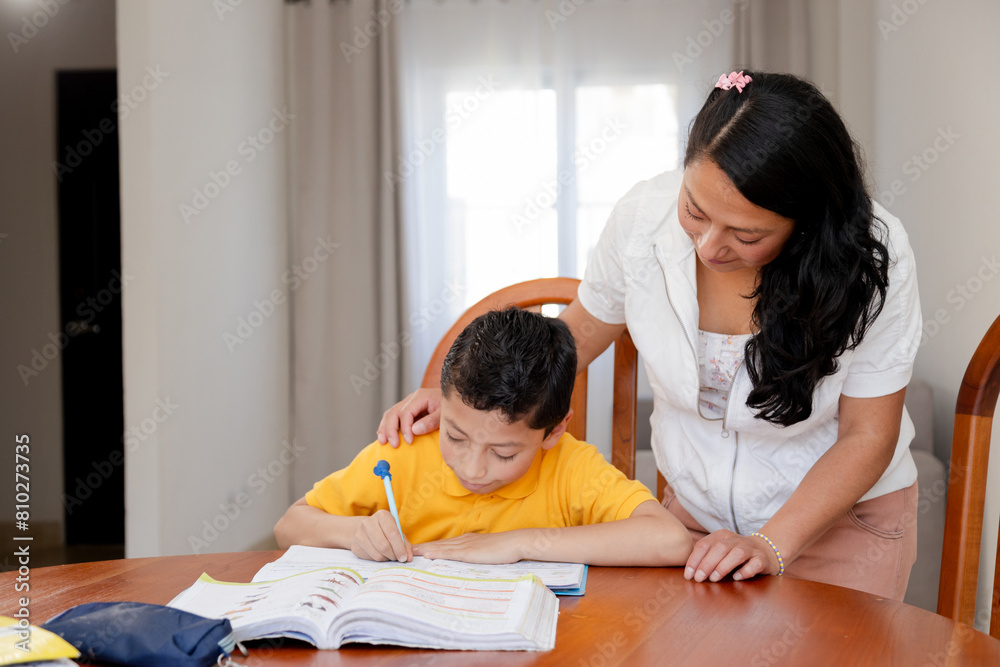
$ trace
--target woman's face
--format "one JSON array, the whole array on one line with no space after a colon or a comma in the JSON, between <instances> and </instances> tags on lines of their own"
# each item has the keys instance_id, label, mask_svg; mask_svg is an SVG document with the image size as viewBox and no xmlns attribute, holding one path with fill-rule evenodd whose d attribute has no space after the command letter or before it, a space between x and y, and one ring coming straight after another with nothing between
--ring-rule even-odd
<instances>
[{"instance_id":1,"label":"woman's face","mask_svg":"<svg viewBox=\"0 0 1000 667\"><path fill-rule=\"evenodd\" d=\"M688 166L685 170L678 205L678 216L682 227L693 241L699 258L705 267L717 272L756 271L776 258L793 232L795 225L794 221L757 206L742 196L730 179L715 163L709 160L702 160Z\"/></svg>"}]
</instances>

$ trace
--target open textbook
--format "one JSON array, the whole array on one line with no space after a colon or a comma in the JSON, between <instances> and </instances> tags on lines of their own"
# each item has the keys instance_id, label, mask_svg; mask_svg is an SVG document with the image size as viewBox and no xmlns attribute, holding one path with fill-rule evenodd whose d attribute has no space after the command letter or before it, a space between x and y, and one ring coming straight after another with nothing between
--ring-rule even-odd
<instances>
[{"instance_id":1,"label":"open textbook","mask_svg":"<svg viewBox=\"0 0 1000 667\"><path fill-rule=\"evenodd\" d=\"M420 648L483 650L548 650L554 647L558 609L557 597L533 574L514 579L473 579L428 572L408 567L385 567L365 578L349 568L326 568L270 581L245 584L216 581L205 573L168 605L210 618L229 618L237 641L282 636L305 640L322 649L337 648L346 643L390 644Z\"/></svg>"},{"instance_id":2,"label":"open textbook","mask_svg":"<svg viewBox=\"0 0 1000 667\"><path fill-rule=\"evenodd\" d=\"M584 595L587 571L587 565L576 563L548 562L527 560L505 565L480 565L441 559L434 560L417 556L410 563L386 562L377 562L359 558L348 550L293 545L277 560L262 567L253 578L254 582L266 581L327 567L350 568L366 579L374 573L388 567L409 567L431 572L468 578L509 579L531 574L538 576L544 584L558 595Z\"/></svg>"}]
</instances>

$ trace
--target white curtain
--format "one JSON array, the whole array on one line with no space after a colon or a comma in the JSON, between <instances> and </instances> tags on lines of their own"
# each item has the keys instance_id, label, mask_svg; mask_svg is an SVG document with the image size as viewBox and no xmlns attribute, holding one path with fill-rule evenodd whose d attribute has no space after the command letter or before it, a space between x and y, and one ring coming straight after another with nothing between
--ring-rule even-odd
<instances>
[{"instance_id":1,"label":"white curtain","mask_svg":"<svg viewBox=\"0 0 1000 667\"><path fill-rule=\"evenodd\" d=\"M689 123L718 75L731 69L739 7L729 0L693 3L681 0L482 0L411 0L400 17L400 51L402 63L402 152L392 175L393 186L403 192L406 223L407 282L412 298L404 316L413 345L409 371L414 385L441 335L467 306L499 287L525 279L553 275L580 276L612 203L637 181L678 166L680 146Z\"/></svg>"},{"instance_id":2,"label":"white curtain","mask_svg":"<svg viewBox=\"0 0 1000 667\"><path fill-rule=\"evenodd\" d=\"M837 2L802 0L737 0L734 4L738 5L736 28L735 57L738 66L755 69L796 74L802 76L810 76L810 42L818 37L808 32L810 13L819 16L825 13L821 3L836 10ZM837 26L834 22L825 28L836 36Z\"/></svg>"},{"instance_id":3,"label":"white curtain","mask_svg":"<svg viewBox=\"0 0 1000 667\"><path fill-rule=\"evenodd\" d=\"M874 94L874 55L873 44L869 37L877 21L872 3L851 0L735 0L743 8L737 13L735 55L736 66L761 70L791 73L808 78L816 84L845 118L857 140L870 148L873 134Z\"/></svg>"},{"instance_id":4,"label":"white curtain","mask_svg":"<svg viewBox=\"0 0 1000 667\"><path fill-rule=\"evenodd\" d=\"M399 249L400 221L396 197L382 178L397 152L397 61L394 50L396 26L385 0L352 0L332 3L324 1L286 6L288 107L295 116L289 170L291 202L291 271L287 276L293 296L293 426L298 450L291 495L297 498L322 476L347 464L361 447L375 439L375 429L383 410L401 396L401 358L407 350L399 344L402 259Z\"/></svg>"}]
</instances>

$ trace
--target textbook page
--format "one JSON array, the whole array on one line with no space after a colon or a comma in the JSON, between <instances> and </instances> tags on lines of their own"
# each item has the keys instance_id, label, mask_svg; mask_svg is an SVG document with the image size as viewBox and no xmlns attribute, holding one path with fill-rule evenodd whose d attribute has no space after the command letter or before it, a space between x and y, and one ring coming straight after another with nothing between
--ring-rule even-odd
<instances>
[{"instance_id":1,"label":"textbook page","mask_svg":"<svg viewBox=\"0 0 1000 667\"><path fill-rule=\"evenodd\" d=\"M277 580L255 583L235 583L219 581L204 573L194 584L171 600L167 605L209 618L229 618L237 641L267 637L283 636L306 640L318 645L325 634L330 615L335 613L353 596L363 583L362 575L345 569L319 570Z\"/></svg>"},{"instance_id":2,"label":"textbook page","mask_svg":"<svg viewBox=\"0 0 1000 667\"><path fill-rule=\"evenodd\" d=\"M480 650L548 650L554 647L558 609L557 597L533 575L507 580L485 580L447 576L394 566L375 572L365 584L356 572L334 568L316 570L273 581L245 584L219 581L204 573L193 585L168 602L168 606L211 618L229 618L236 641L283 636L307 641L321 649L335 648L350 642L399 645L422 648Z\"/></svg>"},{"instance_id":3,"label":"textbook page","mask_svg":"<svg viewBox=\"0 0 1000 667\"><path fill-rule=\"evenodd\" d=\"M376 572L389 567L409 567L441 574L481 579L498 578L509 579L531 574L538 576L544 585L554 590L579 588L583 585L586 565L578 563L569 563L534 561L521 561L512 564L496 565L480 565L448 560L416 557L409 563L401 563L394 561L377 562L359 558L348 550L293 545L277 560L263 566L253 578L254 582L266 581L326 567L342 567L354 570L366 579Z\"/></svg>"},{"instance_id":4,"label":"textbook page","mask_svg":"<svg viewBox=\"0 0 1000 667\"><path fill-rule=\"evenodd\" d=\"M475 579L447 576L404 567L387 567L374 573L348 603L334 626L337 643L358 642L377 644L387 643L447 649L506 650L551 650L554 646L558 609L556 598L536 577L529 575L513 580ZM392 610L392 636L387 640L384 620L378 618L387 608ZM348 631L337 632L339 625Z\"/></svg>"}]
</instances>

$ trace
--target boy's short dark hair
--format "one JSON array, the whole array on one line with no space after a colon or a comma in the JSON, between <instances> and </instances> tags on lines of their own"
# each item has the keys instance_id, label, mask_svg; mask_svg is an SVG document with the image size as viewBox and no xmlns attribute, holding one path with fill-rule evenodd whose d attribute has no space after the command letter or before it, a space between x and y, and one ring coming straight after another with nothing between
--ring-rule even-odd
<instances>
[{"instance_id":1,"label":"boy's short dark hair","mask_svg":"<svg viewBox=\"0 0 1000 667\"><path fill-rule=\"evenodd\" d=\"M558 319L512 307L505 310L491 311L476 318L457 337L443 363L441 378L442 394L447 397L454 388L466 405L478 410L488 411L499 410L510 424L525 418L531 429L544 429L546 437L568 413L576 374L577 358L575 341L567 325Z\"/></svg>"}]
</instances>

